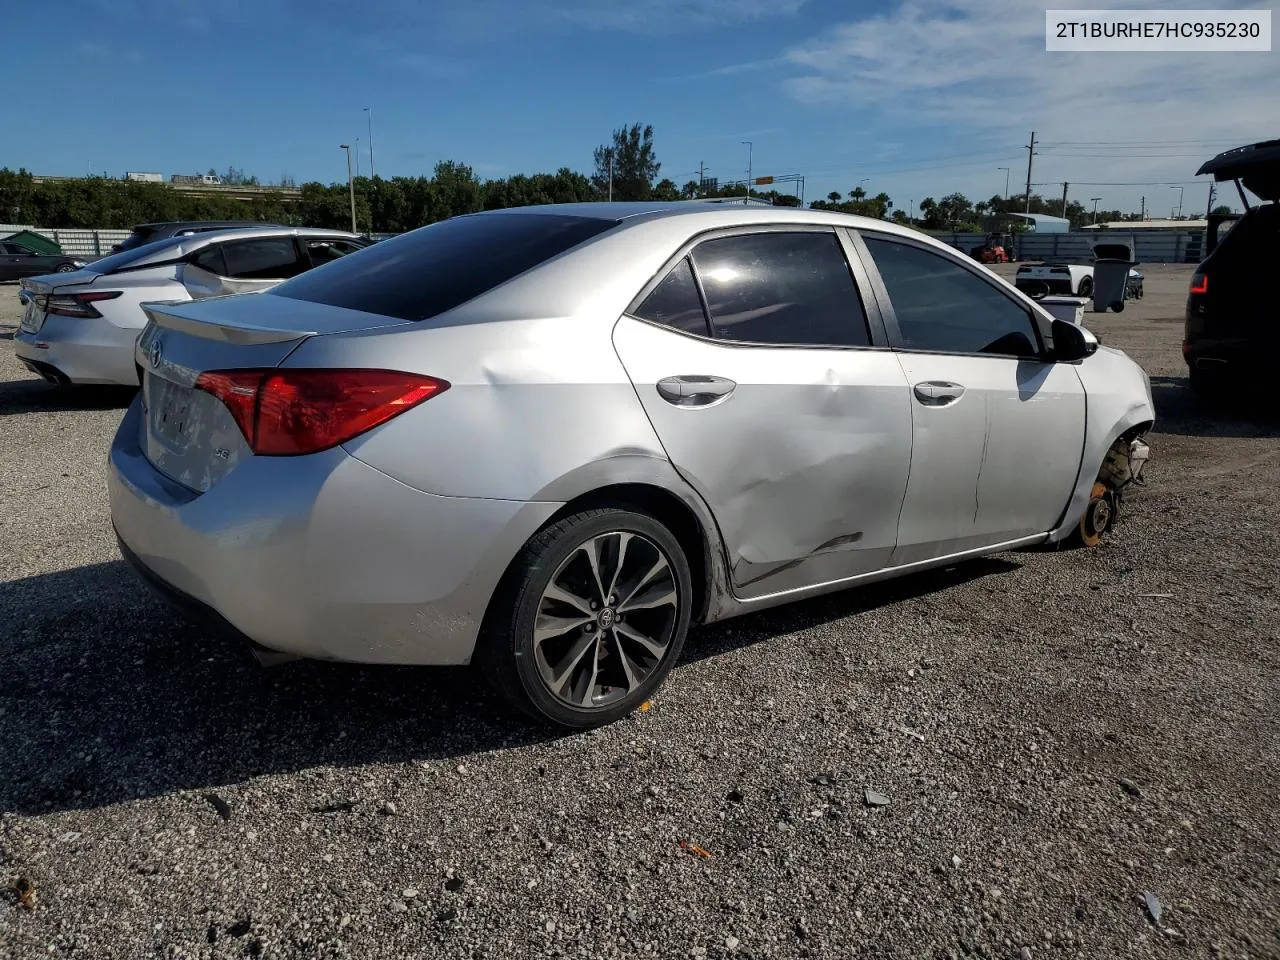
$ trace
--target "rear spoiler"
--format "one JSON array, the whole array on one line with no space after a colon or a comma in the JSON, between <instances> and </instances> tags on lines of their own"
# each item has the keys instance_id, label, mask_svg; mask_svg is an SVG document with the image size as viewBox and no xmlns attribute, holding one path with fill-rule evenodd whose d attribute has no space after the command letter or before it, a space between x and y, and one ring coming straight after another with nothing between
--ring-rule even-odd
<instances>
[{"instance_id":1,"label":"rear spoiler","mask_svg":"<svg viewBox=\"0 0 1280 960\"><path fill-rule=\"evenodd\" d=\"M243 345L287 342L313 336L319 331L302 329L284 329L240 321L234 324L222 323L189 315L184 307L189 309L192 304L184 301L142 303L141 307L150 322L159 328L170 329L205 339ZM213 297L199 301L199 305L208 305L226 297Z\"/></svg>"}]
</instances>

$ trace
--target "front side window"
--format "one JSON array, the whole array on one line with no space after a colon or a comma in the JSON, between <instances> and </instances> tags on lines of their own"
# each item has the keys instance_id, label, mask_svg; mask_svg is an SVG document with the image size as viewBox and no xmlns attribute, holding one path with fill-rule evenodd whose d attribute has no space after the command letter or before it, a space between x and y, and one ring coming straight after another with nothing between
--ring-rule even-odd
<instances>
[{"instance_id":1,"label":"front side window","mask_svg":"<svg viewBox=\"0 0 1280 960\"><path fill-rule=\"evenodd\" d=\"M635 313L637 317L684 332L704 336L709 336L706 318L689 261L687 257L680 260L648 295Z\"/></svg>"},{"instance_id":2,"label":"front side window","mask_svg":"<svg viewBox=\"0 0 1280 960\"><path fill-rule=\"evenodd\" d=\"M1028 310L971 271L941 255L916 246L863 235L887 290L905 348L932 352L1033 357L1039 354L1035 329Z\"/></svg>"},{"instance_id":3,"label":"front side window","mask_svg":"<svg viewBox=\"0 0 1280 960\"><path fill-rule=\"evenodd\" d=\"M226 265L224 276L237 279L282 279L295 276L310 266L301 262L293 238L287 237L264 237L227 242L221 246Z\"/></svg>"},{"instance_id":4,"label":"front side window","mask_svg":"<svg viewBox=\"0 0 1280 960\"><path fill-rule=\"evenodd\" d=\"M694 249L692 257L706 297L714 336L721 339L762 344L818 346L863 347L870 345L867 318L838 238L832 232L782 232L778 231L706 240Z\"/></svg>"}]
</instances>

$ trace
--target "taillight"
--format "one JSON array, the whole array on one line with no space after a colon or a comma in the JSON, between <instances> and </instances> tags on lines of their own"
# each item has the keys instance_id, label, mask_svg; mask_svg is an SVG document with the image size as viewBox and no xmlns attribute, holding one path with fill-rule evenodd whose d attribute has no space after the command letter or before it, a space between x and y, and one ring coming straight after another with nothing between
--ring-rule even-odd
<instances>
[{"instance_id":1,"label":"taillight","mask_svg":"<svg viewBox=\"0 0 1280 960\"><path fill-rule=\"evenodd\" d=\"M214 371L201 374L194 385L218 398L229 410L255 454L284 456L314 453L348 441L449 388L447 381L422 375L386 370L290 369Z\"/></svg>"},{"instance_id":2,"label":"taillight","mask_svg":"<svg viewBox=\"0 0 1280 960\"><path fill-rule=\"evenodd\" d=\"M123 291L95 291L82 293L63 295L50 295L38 298L38 304L47 314L81 318L97 318L102 316L92 303L121 297Z\"/></svg>"},{"instance_id":3,"label":"taillight","mask_svg":"<svg viewBox=\"0 0 1280 960\"><path fill-rule=\"evenodd\" d=\"M1206 274L1197 270L1192 276L1190 290L1190 294L1207 294L1208 278Z\"/></svg>"},{"instance_id":4,"label":"taillight","mask_svg":"<svg viewBox=\"0 0 1280 960\"><path fill-rule=\"evenodd\" d=\"M1066 267L1051 267L1048 273L1059 275L1070 275L1070 270Z\"/></svg>"}]
</instances>

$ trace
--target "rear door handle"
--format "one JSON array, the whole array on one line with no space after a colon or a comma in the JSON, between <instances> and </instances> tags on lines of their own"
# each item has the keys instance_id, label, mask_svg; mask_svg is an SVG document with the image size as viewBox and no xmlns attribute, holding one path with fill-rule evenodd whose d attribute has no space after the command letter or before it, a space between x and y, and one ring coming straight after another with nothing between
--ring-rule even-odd
<instances>
[{"instance_id":1,"label":"rear door handle","mask_svg":"<svg viewBox=\"0 0 1280 960\"><path fill-rule=\"evenodd\" d=\"M656 387L659 394L663 399L673 404L683 406L704 406L715 402L731 394L736 387L736 382L722 377L703 375L683 375L663 378L657 382Z\"/></svg>"},{"instance_id":2,"label":"rear door handle","mask_svg":"<svg viewBox=\"0 0 1280 960\"><path fill-rule=\"evenodd\" d=\"M917 400L924 405L937 407L949 405L959 400L965 391L965 387L957 383L942 381L925 381L915 385L913 389Z\"/></svg>"}]
</instances>

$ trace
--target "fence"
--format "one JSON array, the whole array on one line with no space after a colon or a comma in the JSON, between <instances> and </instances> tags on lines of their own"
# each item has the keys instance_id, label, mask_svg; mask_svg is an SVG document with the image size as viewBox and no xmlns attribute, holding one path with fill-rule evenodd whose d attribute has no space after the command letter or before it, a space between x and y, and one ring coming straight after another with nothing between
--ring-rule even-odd
<instances>
[{"instance_id":1,"label":"fence","mask_svg":"<svg viewBox=\"0 0 1280 960\"><path fill-rule=\"evenodd\" d=\"M1108 230L1051 234L1022 233L1014 235L1017 255L1020 260L1061 260L1086 264L1093 259L1093 243L1112 240L1132 240L1137 261L1148 263L1198 263L1203 257L1204 231L1122 231ZM57 242L66 254L95 257L109 255L112 245L131 235L127 230L56 229L0 224L0 237L25 229L40 233ZM974 233L935 234L937 239L966 252L985 243L985 235ZM389 238L395 234L378 233L371 235L378 240Z\"/></svg>"},{"instance_id":2,"label":"fence","mask_svg":"<svg viewBox=\"0 0 1280 960\"><path fill-rule=\"evenodd\" d=\"M1049 234L1023 233L1015 235L1015 246L1020 260L1059 260L1078 263L1089 263L1093 258L1093 244L1101 242L1132 241L1135 251L1135 259L1142 263L1199 263L1203 256L1204 231L1130 231L1107 230ZM974 233L934 234L937 239L966 252L985 243L985 235Z\"/></svg>"},{"instance_id":3,"label":"fence","mask_svg":"<svg viewBox=\"0 0 1280 960\"><path fill-rule=\"evenodd\" d=\"M59 244L63 252L69 255L87 257L97 257L109 255L112 245L121 242L129 236L132 231L126 230L54 229L22 225L0 224L0 238L24 230L30 230L45 236Z\"/></svg>"}]
</instances>

